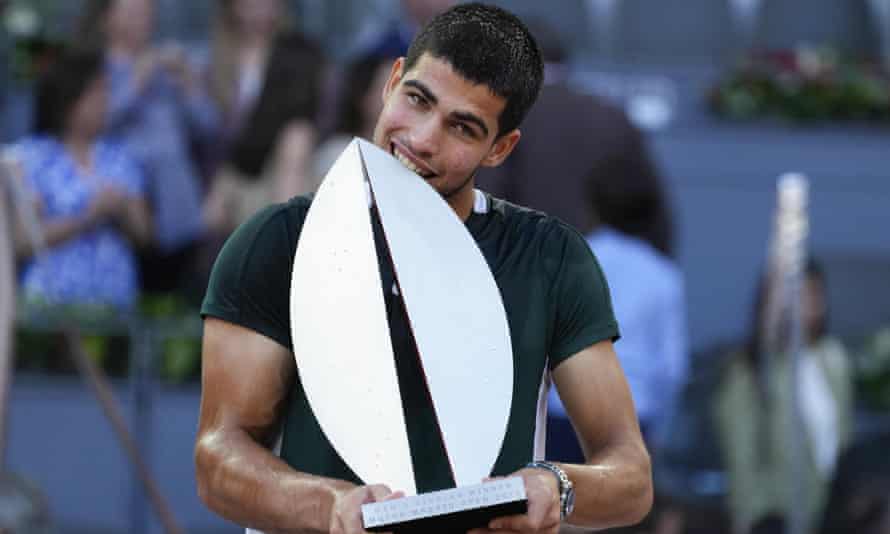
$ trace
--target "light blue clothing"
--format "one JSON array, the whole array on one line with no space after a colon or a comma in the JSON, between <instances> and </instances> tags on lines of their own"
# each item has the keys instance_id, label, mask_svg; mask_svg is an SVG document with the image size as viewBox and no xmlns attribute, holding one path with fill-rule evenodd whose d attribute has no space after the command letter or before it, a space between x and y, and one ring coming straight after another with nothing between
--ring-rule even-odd
<instances>
[{"instance_id":1,"label":"light blue clothing","mask_svg":"<svg viewBox=\"0 0 890 534\"><path fill-rule=\"evenodd\" d=\"M122 309L130 309L135 305L139 290L139 280L135 255L128 240L114 225L107 223L55 245L25 264L20 275L20 282L25 298L44 300L49 303L84 303L107 304ZM80 169L61 143L54 138L40 137L24 140L16 146L17 156L22 166L25 183L40 201L43 221L81 216L88 210L97 192L104 186L113 186L134 197L144 196L144 181L139 168L121 147L102 141L95 143L93 151L94 172L88 175Z\"/></svg>"},{"instance_id":2,"label":"light blue clothing","mask_svg":"<svg viewBox=\"0 0 890 534\"><path fill-rule=\"evenodd\" d=\"M133 81L134 67L132 62L111 58L108 63L110 90L109 122L108 129L115 137L123 140L127 149L141 165L145 173L156 233L155 240L162 251L171 252L199 238L204 230L201 216L202 192L200 175L191 155L191 139L210 139L215 133L219 123L217 111L211 100L202 93L184 94L165 73L159 71L154 74L141 91L137 91Z\"/></svg>"},{"instance_id":3,"label":"light blue clothing","mask_svg":"<svg viewBox=\"0 0 890 534\"><path fill-rule=\"evenodd\" d=\"M629 384L639 419L656 439L676 403L676 398L688 375L688 339L683 278L678 268L671 260L643 241L604 227L587 236L587 240L605 274L610 290L615 316L621 327L622 337L614 346ZM552 415L565 417L565 410L553 388L548 401Z\"/></svg>"}]
</instances>

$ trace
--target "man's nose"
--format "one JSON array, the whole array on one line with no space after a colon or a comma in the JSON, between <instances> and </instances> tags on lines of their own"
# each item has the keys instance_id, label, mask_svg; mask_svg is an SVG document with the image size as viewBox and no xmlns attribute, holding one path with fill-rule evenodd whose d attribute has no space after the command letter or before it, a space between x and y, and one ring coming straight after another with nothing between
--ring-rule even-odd
<instances>
[{"instance_id":1,"label":"man's nose","mask_svg":"<svg viewBox=\"0 0 890 534\"><path fill-rule=\"evenodd\" d=\"M412 148L418 156L427 157L434 155L438 152L439 147L441 130L438 123L438 120L431 116L422 121L415 126L412 137Z\"/></svg>"}]
</instances>

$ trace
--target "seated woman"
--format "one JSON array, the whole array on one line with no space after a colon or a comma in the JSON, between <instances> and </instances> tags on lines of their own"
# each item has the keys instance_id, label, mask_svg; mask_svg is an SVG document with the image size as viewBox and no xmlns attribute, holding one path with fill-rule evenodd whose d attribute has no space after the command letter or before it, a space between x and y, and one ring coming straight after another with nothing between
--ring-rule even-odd
<instances>
[{"instance_id":1,"label":"seated woman","mask_svg":"<svg viewBox=\"0 0 890 534\"><path fill-rule=\"evenodd\" d=\"M812 532L820 519L838 458L849 442L852 419L852 383L848 356L840 342L829 335L826 327L828 314L824 276L819 266L811 260L806 267L801 299L803 347L795 379L799 396L803 433L799 436L800 449L793 449L791 435L795 430L795 420L792 415L790 380L794 368L785 350L767 349L767 345L777 347L784 345L788 334L785 321L772 325L766 324L769 291L765 282L760 292L750 340L747 349L734 354L719 389L715 408L716 424L727 467L731 518L734 534L786 533L792 506L799 505L805 521L804 532ZM804 468L800 478L802 494L795 497L796 483L792 481L789 465L794 453L804 455Z\"/></svg>"},{"instance_id":2,"label":"seated woman","mask_svg":"<svg viewBox=\"0 0 890 534\"><path fill-rule=\"evenodd\" d=\"M21 267L19 278L24 299L49 303L86 303L108 305L121 310L130 310L137 301L139 282L134 247L147 243L152 234L142 175L134 162L115 144L98 139L103 129L108 104L107 85L102 54L91 51L66 51L38 83L36 94L36 135L21 141L13 147L14 175L32 199L25 208L37 211L31 229L26 218L17 218L14 230L17 256Z\"/></svg>"}]
</instances>

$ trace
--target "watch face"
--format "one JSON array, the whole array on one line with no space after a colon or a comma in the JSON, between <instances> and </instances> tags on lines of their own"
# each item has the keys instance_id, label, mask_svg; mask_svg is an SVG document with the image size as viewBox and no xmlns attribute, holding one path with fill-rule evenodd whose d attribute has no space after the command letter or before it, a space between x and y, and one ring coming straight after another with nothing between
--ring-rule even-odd
<instances>
[{"instance_id":1,"label":"watch face","mask_svg":"<svg viewBox=\"0 0 890 534\"><path fill-rule=\"evenodd\" d=\"M565 505L564 509L566 518L573 512L575 503L575 493L573 488L568 488L565 500Z\"/></svg>"}]
</instances>

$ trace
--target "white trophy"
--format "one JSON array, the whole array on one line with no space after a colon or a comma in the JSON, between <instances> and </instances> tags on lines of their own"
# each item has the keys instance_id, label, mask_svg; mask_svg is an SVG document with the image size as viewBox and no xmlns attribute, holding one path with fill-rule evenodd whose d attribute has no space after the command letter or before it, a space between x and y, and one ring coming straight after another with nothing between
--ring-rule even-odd
<instances>
[{"instance_id":1,"label":"white trophy","mask_svg":"<svg viewBox=\"0 0 890 534\"><path fill-rule=\"evenodd\" d=\"M509 329L500 293L485 259L463 223L434 188L387 153L362 139L352 141L327 174L310 208L296 249L291 290L291 331L299 375L311 407L329 442L363 483L383 483L406 494L404 498L364 505L362 511L367 531L422 532L454 532L485 525L494 517L526 512L526 496L522 478L512 477L486 482L501 449L511 408L513 385L513 360ZM379 261L391 261L395 276L395 290L403 301L456 488L418 495L384 300ZM372 209L377 211L391 258L378 259L372 229Z\"/></svg>"}]
</instances>

